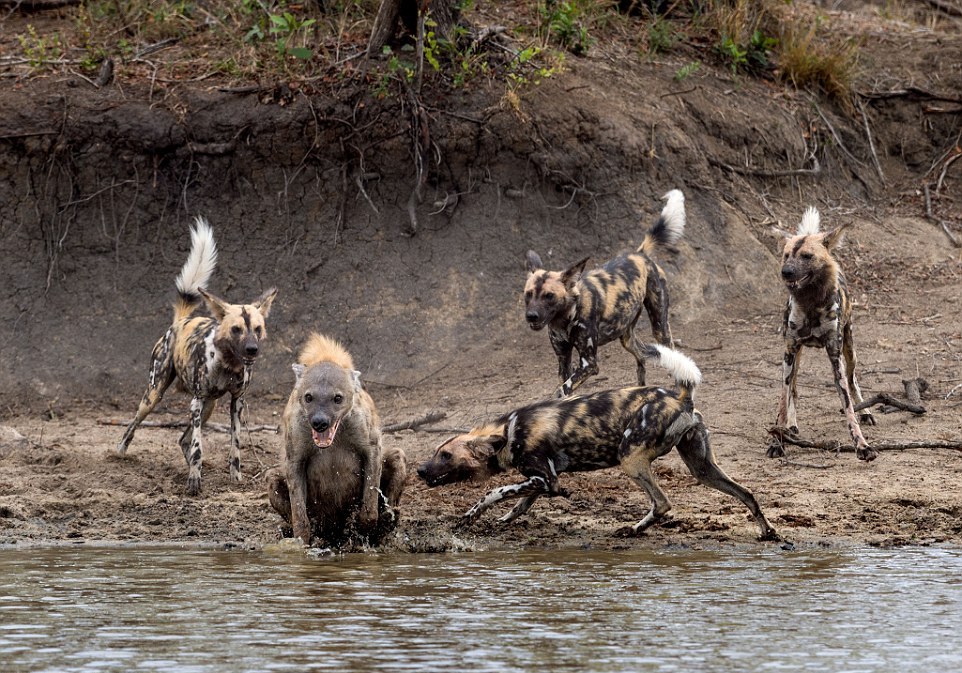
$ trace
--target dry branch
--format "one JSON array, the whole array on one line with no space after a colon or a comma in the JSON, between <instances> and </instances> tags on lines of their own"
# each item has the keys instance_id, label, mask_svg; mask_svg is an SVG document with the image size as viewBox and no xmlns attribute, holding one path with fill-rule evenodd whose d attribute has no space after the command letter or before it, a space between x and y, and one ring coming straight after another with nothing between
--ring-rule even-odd
<instances>
[{"instance_id":1,"label":"dry branch","mask_svg":"<svg viewBox=\"0 0 962 673\"><path fill-rule=\"evenodd\" d=\"M11 11L36 12L62 8L62 7L73 6L81 4L82 0L0 0L0 7L9 7Z\"/></svg>"},{"instance_id":2,"label":"dry branch","mask_svg":"<svg viewBox=\"0 0 962 673\"><path fill-rule=\"evenodd\" d=\"M949 239L953 246L957 248L962 247L962 241L959 240L948 227L945 221L935 217L932 210L931 201L931 197L928 184L924 184L923 189L924 193L927 219L938 224Z\"/></svg>"},{"instance_id":3,"label":"dry branch","mask_svg":"<svg viewBox=\"0 0 962 673\"><path fill-rule=\"evenodd\" d=\"M819 162L813 158L813 168L809 169L768 170L751 168L751 167L744 168L733 166L713 158L709 158L709 163L716 166L740 175L754 177L790 177L810 175L815 177L821 173L821 168Z\"/></svg>"},{"instance_id":4,"label":"dry branch","mask_svg":"<svg viewBox=\"0 0 962 673\"><path fill-rule=\"evenodd\" d=\"M447 417L445 412L438 411L436 412L430 412L424 415L407 421L389 424L382 426L382 432L395 432L408 429L416 429L423 425L435 423Z\"/></svg>"},{"instance_id":5,"label":"dry branch","mask_svg":"<svg viewBox=\"0 0 962 673\"><path fill-rule=\"evenodd\" d=\"M903 402L890 395L883 393L879 393L857 405L853 406L855 411L860 411L880 404L890 406L919 415L926 414L926 409L920 405Z\"/></svg>"},{"instance_id":6,"label":"dry branch","mask_svg":"<svg viewBox=\"0 0 962 673\"><path fill-rule=\"evenodd\" d=\"M789 433L781 428L773 428L768 431L775 441L800 447L836 452L855 453L855 447L850 445L843 445L839 442L832 440L819 442L804 439ZM925 448L936 449L947 449L957 451L962 451L962 441L936 440L921 440L919 441L879 441L870 443L871 448L880 451L893 451Z\"/></svg>"},{"instance_id":7,"label":"dry branch","mask_svg":"<svg viewBox=\"0 0 962 673\"><path fill-rule=\"evenodd\" d=\"M163 428L178 429L188 427L188 421L157 421L145 420L139 425L142 427ZM242 426L249 432L269 432L278 433L280 429L278 425L264 424L259 425L252 425ZM106 418L101 418L96 421L99 425L119 426L125 427L130 424L131 420L127 420ZM230 430L227 424L209 422L204 425L204 428L215 432L224 433L229 433Z\"/></svg>"}]
</instances>

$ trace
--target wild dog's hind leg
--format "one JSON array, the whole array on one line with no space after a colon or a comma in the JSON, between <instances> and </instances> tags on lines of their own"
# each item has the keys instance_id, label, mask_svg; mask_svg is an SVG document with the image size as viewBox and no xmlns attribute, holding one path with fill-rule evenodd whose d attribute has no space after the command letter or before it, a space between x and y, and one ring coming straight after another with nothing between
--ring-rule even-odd
<instances>
[{"instance_id":1,"label":"wild dog's hind leg","mask_svg":"<svg viewBox=\"0 0 962 673\"><path fill-rule=\"evenodd\" d=\"M645 359L641 353L639 341L635 335L634 330L637 323L637 318L620 337L621 345L636 359L636 369L638 385L645 386L646 372Z\"/></svg>"},{"instance_id":2,"label":"wild dog's hind leg","mask_svg":"<svg viewBox=\"0 0 962 673\"><path fill-rule=\"evenodd\" d=\"M619 449L622 470L647 493L651 501L651 509L642 519L632 526L619 529L616 534L622 536L635 536L640 534L658 520L664 517L671 508L671 502L656 482L650 467L653 461L671 449L670 445L664 448L655 444L656 438L651 435L650 429L646 432L645 425L647 419L639 417L631 423L625 433Z\"/></svg>"},{"instance_id":3,"label":"wild dog's hind leg","mask_svg":"<svg viewBox=\"0 0 962 673\"><path fill-rule=\"evenodd\" d=\"M172 329L168 331L156 344L152 352L148 386L140 403L135 417L126 429L124 434L116 448L116 453L120 456L124 456L138 426L151 412L161 400L164 394L176 377L176 373L173 364L173 351L172 347L173 335Z\"/></svg>"},{"instance_id":4,"label":"wild dog's hind leg","mask_svg":"<svg viewBox=\"0 0 962 673\"><path fill-rule=\"evenodd\" d=\"M669 298L667 288L667 279L663 271L659 268L654 268L648 276L646 290L646 295L643 303L650 320L653 337L657 343L670 347L672 346L672 337L669 322Z\"/></svg>"},{"instance_id":5,"label":"wild dog's hind leg","mask_svg":"<svg viewBox=\"0 0 962 673\"><path fill-rule=\"evenodd\" d=\"M835 383L847 421L851 438L855 444L857 458L868 462L878 458L878 451L870 447L862 434L854 409L848 384L848 376L846 370L846 364L842 355L839 339L833 339L825 346L832 366Z\"/></svg>"},{"instance_id":6,"label":"wild dog's hind leg","mask_svg":"<svg viewBox=\"0 0 962 673\"><path fill-rule=\"evenodd\" d=\"M843 338L842 347L842 352L845 359L849 388L853 395L856 406L864 401L863 396L857 381L855 372L857 364L857 358L854 347L851 323L844 325L842 337ZM861 412L859 418L861 422L870 425L876 425L876 421L870 410L866 409Z\"/></svg>"},{"instance_id":7,"label":"wild dog's hind leg","mask_svg":"<svg viewBox=\"0 0 962 673\"><path fill-rule=\"evenodd\" d=\"M677 450L691 473L700 483L737 498L749 508L760 530L762 540L778 540L778 536L763 514L754 496L750 491L733 480L717 465L709 441L709 434L696 411L696 419L700 422L686 434L677 444Z\"/></svg>"}]
</instances>

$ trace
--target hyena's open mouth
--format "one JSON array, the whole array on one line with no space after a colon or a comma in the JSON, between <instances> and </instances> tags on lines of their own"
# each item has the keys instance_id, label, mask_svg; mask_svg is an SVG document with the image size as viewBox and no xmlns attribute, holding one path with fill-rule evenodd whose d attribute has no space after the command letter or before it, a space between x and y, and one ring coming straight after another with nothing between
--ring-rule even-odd
<instances>
[{"instance_id":1,"label":"hyena's open mouth","mask_svg":"<svg viewBox=\"0 0 962 673\"><path fill-rule=\"evenodd\" d=\"M328 448L333 442L340 423L340 419L336 419L324 432L319 432L312 428L312 438L316 446L320 448Z\"/></svg>"}]
</instances>

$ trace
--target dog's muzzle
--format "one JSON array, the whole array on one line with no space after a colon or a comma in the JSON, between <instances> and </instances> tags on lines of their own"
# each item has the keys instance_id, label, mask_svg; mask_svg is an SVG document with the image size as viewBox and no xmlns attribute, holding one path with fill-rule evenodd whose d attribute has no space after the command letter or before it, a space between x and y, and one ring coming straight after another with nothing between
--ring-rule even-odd
<instances>
[{"instance_id":1,"label":"dog's muzzle","mask_svg":"<svg viewBox=\"0 0 962 673\"><path fill-rule=\"evenodd\" d=\"M535 331L541 330L545 325L547 321L538 314L537 313L529 312L525 316L529 327Z\"/></svg>"}]
</instances>

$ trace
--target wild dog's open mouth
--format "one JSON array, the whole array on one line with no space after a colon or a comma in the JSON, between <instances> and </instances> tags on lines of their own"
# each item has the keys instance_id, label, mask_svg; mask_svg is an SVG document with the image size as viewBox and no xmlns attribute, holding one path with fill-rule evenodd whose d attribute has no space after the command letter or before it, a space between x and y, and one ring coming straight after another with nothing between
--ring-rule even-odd
<instances>
[{"instance_id":1,"label":"wild dog's open mouth","mask_svg":"<svg viewBox=\"0 0 962 673\"><path fill-rule=\"evenodd\" d=\"M794 291L804 285L809 278L811 274L806 274L806 275L791 281L786 280L785 283L790 291Z\"/></svg>"},{"instance_id":2,"label":"wild dog's open mouth","mask_svg":"<svg viewBox=\"0 0 962 673\"><path fill-rule=\"evenodd\" d=\"M543 321L531 322L529 320L528 325L533 331L538 331L542 329L546 325L547 321Z\"/></svg>"},{"instance_id":3,"label":"wild dog's open mouth","mask_svg":"<svg viewBox=\"0 0 962 673\"><path fill-rule=\"evenodd\" d=\"M340 418L331 424L324 432L318 432L312 428L312 438L316 446L320 448L328 448L333 442L340 423Z\"/></svg>"}]
</instances>

